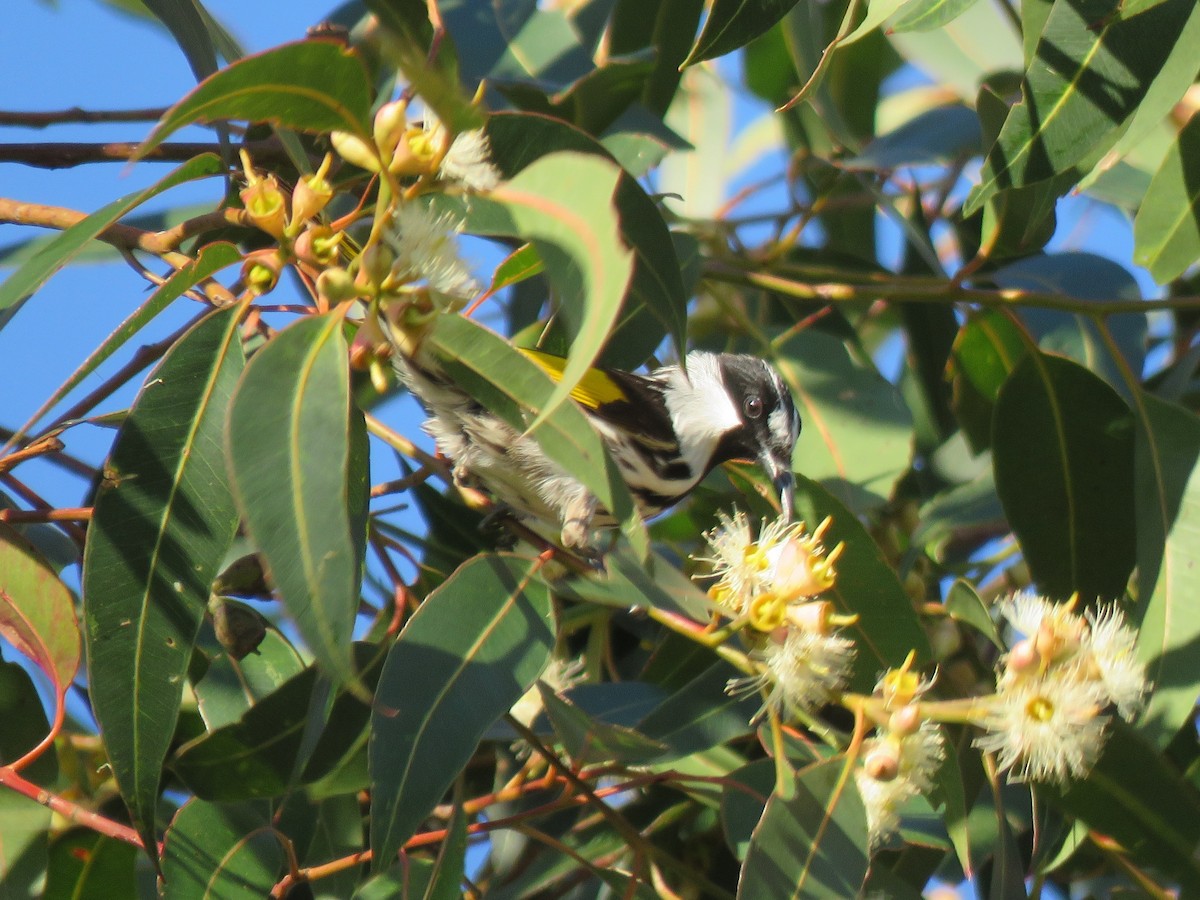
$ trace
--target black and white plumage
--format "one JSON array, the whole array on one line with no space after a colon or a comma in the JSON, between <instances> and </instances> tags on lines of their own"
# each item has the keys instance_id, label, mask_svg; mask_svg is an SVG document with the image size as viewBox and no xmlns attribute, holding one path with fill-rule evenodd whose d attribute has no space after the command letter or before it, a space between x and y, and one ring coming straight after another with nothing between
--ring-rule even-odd
<instances>
[{"instance_id":1,"label":"black and white plumage","mask_svg":"<svg viewBox=\"0 0 1200 900\"><path fill-rule=\"evenodd\" d=\"M591 369L573 395L604 441L644 518L651 517L681 501L716 465L738 458L757 461L779 490L785 514L790 514L792 502L792 454L801 424L790 392L775 368L755 356L694 351L687 356L686 372L678 366L665 366L643 375L608 369ZM424 428L433 437L441 454L451 461L458 483L481 489L522 518L548 523L558 528L564 547L590 551L593 529L615 525L615 521L581 482L545 455L535 439L512 428L435 369L402 357L397 364L403 381L429 412ZM535 352L523 351L553 377L562 371L562 359Z\"/></svg>"}]
</instances>

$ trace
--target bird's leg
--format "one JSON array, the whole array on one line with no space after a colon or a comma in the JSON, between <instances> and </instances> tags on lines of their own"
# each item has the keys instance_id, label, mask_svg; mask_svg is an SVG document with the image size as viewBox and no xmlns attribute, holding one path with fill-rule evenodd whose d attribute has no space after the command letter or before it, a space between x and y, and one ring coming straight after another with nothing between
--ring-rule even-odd
<instances>
[{"instance_id":1,"label":"bird's leg","mask_svg":"<svg viewBox=\"0 0 1200 900\"><path fill-rule=\"evenodd\" d=\"M562 522L561 541L565 548L585 552L591 548L592 521L597 508L598 502L595 496L585 489L581 489L564 504L561 509Z\"/></svg>"}]
</instances>

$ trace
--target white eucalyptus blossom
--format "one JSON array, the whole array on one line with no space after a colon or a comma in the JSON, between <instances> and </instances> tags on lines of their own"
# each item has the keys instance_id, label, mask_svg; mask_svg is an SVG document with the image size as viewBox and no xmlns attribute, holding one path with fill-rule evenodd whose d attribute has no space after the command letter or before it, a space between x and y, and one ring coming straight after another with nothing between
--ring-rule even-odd
<instances>
[{"instance_id":1,"label":"white eucalyptus blossom","mask_svg":"<svg viewBox=\"0 0 1200 900\"><path fill-rule=\"evenodd\" d=\"M944 740L940 727L925 719L913 732L903 734L892 731L864 742L862 764L855 770L855 780L867 814L870 849L875 850L900 829L899 810L911 799L929 792L945 755Z\"/></svg>"},{"instance_id":2,"label":"white eucalyptus blossom","mask_svg":"<svg viewBox=\"0 0 1200 900\"><path fill-rule=\"evenodd\" d=\"M466 299L478 293L479 287L460 256L457 239L463 225L449 212L439 212L420 202L410 200L396 210L386 234L386 241L396 257L391 269L391 279L398 284L423 283L433 290L452 297Z\"/></svg>"},{"instance_id":3,"label":"white eucalyptus blossom","mask_svg":"<svg viewBox=\"0 0 1200 900\"><path fill-rule=\"evenodd\" d=\"M1077 678L1077 672L1070 668L1052 668L1045 675L1002 680L998 693L990 699L982 724L986 732L974 741L984 751L996 754L999 767L1008 771L1010 780L1067 782L1070 778L1081 778L1089 772L1102 750L1108 717L1101 712L1108 699L1099 682Z\"/></svg>"},{"instance_id":4,"label":"white eucalyptus blossom","mask_svg":"<svg viewBox=\"0 0 1200 900\"><path fill-rule=\"evenodd\" d=\"M439 167L438 176L443 179L457 182L470 191L489 191L495 188L502 179L498 169L493 165L490 142L486 134L480 128L459 133L452 142Z\"/></svg>"}]
</instances>

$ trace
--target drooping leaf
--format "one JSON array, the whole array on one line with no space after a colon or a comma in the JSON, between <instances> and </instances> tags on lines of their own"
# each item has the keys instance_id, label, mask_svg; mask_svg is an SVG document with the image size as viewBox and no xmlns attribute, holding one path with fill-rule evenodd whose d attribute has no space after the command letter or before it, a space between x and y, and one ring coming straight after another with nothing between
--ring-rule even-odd
<instances>
[{"instance_id":1,"label":"drooping leaf","mask_svg":"<svg viewBox=\"0 0 1200 900\"><path fill-rule=\"evenodd\" d=\"M232 900L260 900L268 895L286 867L286 857L279 837L274 833L265 807L249 803L215 804L193 799L187 802L177 813L166 831L162 859L164 900L211 900L216 897Z\"/></svg>"},{"instance_id":2,"label":"drooping leaf","mask_svg":"<svg viewBox=\"0 0 1200 900\"><path fill-rule=\"evenodd\" d=\"M1200 617L1194 599L1200 583L1194 562L1200 550L1200 422L1190 411L1141 392L1135 407L1137 426L1135 442L1135 499L1139 642L1139 657L1148 664L1147 674L1155 688L1146 711L1139 723L1139 730L1159 747L1165 746L1193 714L1196 697L1196 672L1189 648L1194 648L1200 629Z\"/></svg>"},{"instance_id":3,"label":"drooping leaf","mask_svg":"<svg viewBox=\"0 0 1200 900\"><path fill-rule=\"evenodd\" d=\"M215 72L218 65L216 48L197 3L192 0L143 0L149 10L168 30L187 59L197 82Z\"/></svg>"},{"instance_id":4,"label":"drooping leaf","mask_svg":"<svg viewBox=\"0 0 1200 900\"><path fill-rule=\"evenodd\" d=\"M961 105L940 106L924 112L898 128L880 136L865 146L861 152L842 163L845 168L887 171L902 166L944 164L978 153L980 149L979 121L975 111Z\"/></svg>"},{"instance_id":5,"label":"drooping leaf","mask_svg":"<svg viewBox=\"0 0 1200 900\"><path fill-rule=\"evenodd\" d=\"M185 182L220 174L223 168L214 154L203 154L184 164L150 187L115 200L65 230L53 240L42 246L0 285L0 312L19 303L34 293L52 275L72 260L93 240L129 212L160 193Z\"/></svg>"},{"instance_id":6,"label":"drooping leaf","mask_svg":"<svg viewBox=\"0 0 1200 900\"><path fill-rule=\"evenodd\" d=\"M460 85L459 68L451 40L438 45L430 19L430 11L424 3L411 0L365 0L365 5L375 16L385 36L381 49L403 74L405 79L428 107L455 133L481 127L484 113L473 103ZM472 7L474 13L482 12L480 7Z\"/></svg>"},{"instance_id":7,"label":"drooping leaf","mask_svg":"<svg viewBox=\"0 0 1200 900\"><path fill-rule=\"evenodd\" d=\"M73 597L67 587L44 561L30 543L7 524L0 523L0 636L41 668L55 689L57 704L63 703L63 696L73 680L80 661L81 642Z\"/></svg>"},{"instance_id":8,"label":"drooping leaf","mask_svg":"<svg viewBox=\"0 0 1200 900\"><path fill-rule=\"evenodd\" d=\"M11 789L3 788L0 792L0 885L14 897L38 897L38 886L47 873L49 832L52 814L49 809ZM0 662L0 720L6 724L0 731L0 764L8 765L23 757L46 737L50 727L37 689L29 673L17 663ZM59 771L55 755L52 750L31 761L22 771L23 776L37 784L53 784Z\"/></svg>"},{"instance_id":9,"label":"drooping leaf","mask_svg":"<svg viewBox=\"0 0 1200 900\"><path fill-rule=\"evenodd\" d=\"M1136 261L1147 267L1158 282L1165 283L1179 276L1200 257L1200 116L1193 116L1180 131L1149 186L1141 203L1135 222Z\"/></svg>"},{"instance_id":10,"label":"drooping leaf","mask_svg":"<svg viewBox=\"0 0 1200 900\"><path fill-rule=\"evenodd\" d=\"M724 55L746 45L772 27L796 5L796 0L717 0L710 6L704 26L687 57L680 65L680 69Z\"/></svg>"},{"instance_id":11,"label":"drooping leaf","mask_svg":"<svg viewBox=\"0 0 1200 900\"><path fill-rule=\"evenodd\" d=\"M1088 0L1082 3L1055 0L1027 66L1021 102L1014 106L994 147L989 151L978 187L971 194L965 208L968 213L977 209L997 191L1045 180L1078 165L1097 161L1115 142L1163 66L1195 5L1188 0L1168 0L1131 19L1117 17L1111 0Z\"/></svg>"},{"instance_id":12,"label":"drooping leaf","mask_svg":"<svg viewBox=\"0 0 1200 900\"><path fill-rule=\"evenodd\" d=\"M639 0L618 0L613 11L608 36L613 54L632 54L650 47L654 50L655 68L645 84L641 98L643 105L657 118L665 114L673 99L680 80L681 64L690 50L703 9L703 3L698 0L654 0L650 3Z\"/></svg>"},{"instance_id":13,"label":"drooping leaf","mask_svg":"<svg viewBox=\"0 0 1200 900\"><path fill-rule=\"evenodd\" d=\"M891 32L918 31L939 28L951 22L975 4L978 0L911 0L887 23Z\"/></svg>"},{"instance_id":14,"label":"drooping leaf","mask_svg":"<svg viewBox=\"0 0 1200 900\"><path fill-rule=\"evenodd\" d=\"M468 562L427 598L406 626L388 656L375 697L369 750L372 782L371 841L374 870L383 871L469 760L485 730L523 695L548 663L555 639L549 593L535 580L532 561L509 555L483 555Z\"/></svg>"},{"instance_id":15,"label":"drooping leaf","mask_svg":"<svg viewBox=\"0 0 1200 900\"><path fill-rule=\"evenodd\" d=\"M568 699L557 695L542 682L537 685L546 716L553 727L556 737L575 765L580 766L609 761L617 761L629 764L641 764L660 756L666 749L666 744L646 737L633 728L601 721L591 716Z\"/></svg>"},{"instance_id":16,"label":"drooping leaf","mask_svg":"<svg viewBox=\"0 0 1200 900\"><path fill-rule=\"evenodd\" d=\"M852 778L843 778L846 761L840 756L811 766L798 774L789 795L772 794L747 850L738 887L738 900L762 897L789 898L841 898L857 896L867 871L866 836L866 814Z\"/></svg>"},{"instance_id":17,"label":"drooping leaf","mask_svg":"<svg viewBox=\"0 0 1200 900\"><path fill-rule=\"evenodd\" d=\"M268 626L262 641L254 651L240 660L233 659L223 648L212 658L201 680L193 686L199 712L208 730L213 731L239 719L246 711L304 669L305 663L299 653L275 627Z\"/></svg>"},{"instance_id":18,"label":"drooping leaf","mask_svg":"<svg viewBox=\"0 0 1200 900\"><path fill-rule=\"evenodd\" d=\"M168 111L151 134L138 149L143 156L185 125L226 120L268 122L301 131L314 132L345 131L370 140L371 91L362 62L340 45L331 41L309 40L285 45L241 59L209 77Z\"/></svg>"},{"instance_id":19,"label":"drooping leaf","mask_svg":"<svg viewBox=\"0 0 1200 900\"><path fill-rule=\"evenodd\" d=\"M1084 821L1094 830L1116 841L1137 859L1143 859L1162 870L1181 887L1183 896L1200 890L1200 865L1195 858L1194 849L1200 841L1200 794L1193 785L1174 771L1155 746L1118 719L1110 724L1104 751L1087 778L1075 781L1065 790L1047 784L1043 792L1053 802Z\"/></svg>"},{"instance_id":20,"label":"drooping leaf","mask_svg":"<svg viewBox=\"0 0 1200 900\"><path fill-rule=\"evenodd\" d=\"M613 200L618 214L621 238L634 254L634 268L616 324L616 331L598 359L605 364L628 369L639 365L661 342L664 335L670 338L679 352L683 352L687 296L680 275L681 265L662 213L636 180L621 172ZM571 151L611 158L602 143L566 123L542 116L499 114L490 117L488 128L495 163L509 178L545 155L555 151ZM586 297L559 296L560 302L576 309L564 324L567 337L573 341L585 322L581 304L588 302Z\"/></svg>"},{"instance_id":21,"label":"drooping leaf","mask_svg":"<svg viewBox=\"0 0 1200 900\"><path fill-rule=\"evenodd\" d=\"M104 470L104 481L98 491L82 569L90 695L116 779L137 827L151 848L156 840L155 816L161 769L175 726L188 663L217 569L234 536L238 518L223 474L222 429L231 394L245 364L238 332L239 308L216 312L191 329L151 373L123 425Z\"/></svg>"},{"instance_id":22,"label":"drooping leaf","mask_svg":"<svg viewBox=\"0 0 1200 900\"><path fill-rule=\"evenodd\" d=\"M536 429L541 419L570 396L570 392L596 360L621 309L633 268L633 254L621 241L614 201L620 170L614 163L596 155L566 152L549 154L537 159L485 197L471 197L466 208L466 229L477 234L509 236L531 241L537 248L553 287L560 296L571 299L563 309L582 312L563 378L533 424Z\"/></svg>"},{"instance_id":23,"label":"drooping leaf","mask_svg":"<svg viewBox=\"0 0 1200 900\"><path fill-rule=\"evenodd\" d=\"M640 554L647 552L646 532L624 481L603 447L603 443L578 406L570 402L552 410L550 406L556 388L541 369L498 336L463 316L441 316L425 339L448 373L475 398L522 433L539 417L545 424L526 439L537 440L548 456L580 480L618 520Z\"/></svg>"},{"instance_id":24,"label":"drooping leaf","mask_svg":"<svg viewBox=\"0 0 1200 900\"><path fill-rule=\"evenodd\" d=\"M232 401L226 436L226 448L235 494L253 540L264 557L271 580L309 648L329 674L339 681L353 681L350 637L358 606L360 559L350 521L350 393L346 343L339 314L306 317L283 330L253 357Z\"/></svg>"},{"instance_id":25,"label":"drooping leaf","mask_svg":"<svg viewBox=\"0 0 1200 900\"><path fill-rule=\"evenodd\" d=\"M1040 353L1029 353L1017 367L1000 392L995 409L992 441L997 491L1037 585L1048 595L1064 599L1077 590L1085 600L1121 597L1134 564L1133 421L1128 407L1104 381L1072 361Z\"/></svg>"}]
</instances>

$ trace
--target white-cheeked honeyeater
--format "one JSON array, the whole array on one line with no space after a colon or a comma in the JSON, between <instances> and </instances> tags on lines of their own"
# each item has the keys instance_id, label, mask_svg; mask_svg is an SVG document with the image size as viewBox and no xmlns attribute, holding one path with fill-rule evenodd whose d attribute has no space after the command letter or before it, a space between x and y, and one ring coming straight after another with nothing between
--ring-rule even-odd
<instances>
[{"instance_id":1,"label":"white-cheeked honeyeater","mask_svg":"<svg viewBox=\"0 0 1200 900\"><path fill-rule=\"evenodd\" d=\"M648 519L679 502L717 465L737 458L757 461L778 490L785 516L791 513L793 486L792 455L801 424L790 391L774 367L752 355L691 351L685 367L665 366L643 374L593 367L570 395L593 423L628 486L642 516ZM429 417L423 426L452 465L456 482L481 490L521 519L548 524L558 531L564 547L594 555L594 530L617 524L579 479L547 457L534 437L519 432L468 395L418 349L417 359L398 353L397 366L402 380L425 408ZM557 381L566 360L535 351L521 350Z\"/></svg>"}]
</instances>

